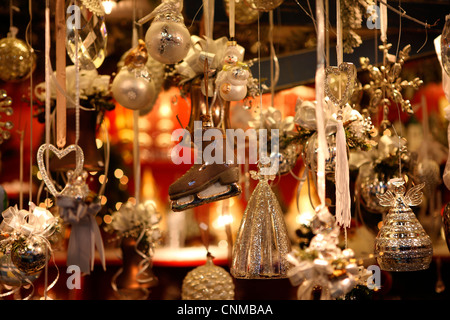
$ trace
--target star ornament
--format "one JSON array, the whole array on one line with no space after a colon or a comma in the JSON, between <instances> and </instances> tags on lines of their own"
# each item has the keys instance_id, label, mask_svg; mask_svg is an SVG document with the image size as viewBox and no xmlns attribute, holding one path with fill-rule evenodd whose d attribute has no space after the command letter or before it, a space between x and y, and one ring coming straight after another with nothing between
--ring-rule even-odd
<instances>
[{"instance_id":1,"label":"star ornament","mask_svg":"<svg viewBox=\"0 0 450 320\"><path fill-rule=\"evenodd\" d=\"M369 108L370 112L376 112L380 106L383 108L383 118L382 127L387 128L390 124L388 120L389 108L393 102L401 107L402 112L406 112L410 114L414 114L410 101L403 98L402 91L409 88L416 90L423 84L423 81L417 77L410 81L402 80L401 73L404 63L409 57L409 53L411 49L410 45L405 46L399 53L397 57L388 53L389 49L393 46L389 42L379 46L379 49L383 52L384 62L379 68L371 64L369 58L365 57L360 57L360 64L362 69L369 72L370 82L363 87L364 91L370 95Z\"/></svg>"}]
</instances>

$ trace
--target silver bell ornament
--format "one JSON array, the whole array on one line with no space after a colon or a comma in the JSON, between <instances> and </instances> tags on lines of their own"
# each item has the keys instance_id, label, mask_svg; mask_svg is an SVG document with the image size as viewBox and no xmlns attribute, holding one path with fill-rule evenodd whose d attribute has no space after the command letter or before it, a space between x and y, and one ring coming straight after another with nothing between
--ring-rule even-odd
<instances>
[{"instance_id":1,"label":"silver bell ornament","mask_svg":"<svg viewBox=\"0 0 450 320\"><path fill-rule=\"evenodd\" d=\"M183 280L182 289L182 300L234 300L234 284L231 275L223 268L214 264L212 255L208 254L205 265L200 266L190 271Z\"/></svg>"},{"instance_id":2,"label":"silver bell ornament","mask_svg":"<svg viewBox=\"0 0 450 320\"><path fill-rule=\"evenodd\" d=\"M375 254L377 254L377 261L381 269L387 271L415 271L428 269L432 259L433 252L432 241L416 217L410 206L416 206L421 203L423 194L420 190L424 187L424 183L415 186L409 189L406 193L405 182L402 178L391 179L392 189L383 194L378 196L381 205L391 207L375 240Z\"/></svg>"},{"instance_id":3,"label":"silver bell ornament","mask_svg":"<svg viewBox=\"0 0 450 320\"><path fill-rule=\"evenodd\" d=\"M150 56L156 60L164 64L176 64L186 57L191 46L191 39L190 34L184 23L184 19L182 13L183 2L179 0L163 0L161 4L157 7L147 16L139 20L141 24L154 19L146 33L145 38L145 42Z\"/></svg>"},{"instance_id":4,"label":"silver bell ornament","mask_svg":"<svg viewBox=\"0 0 450 320\"><path fill-rule=\"evenodd\" d=\"M133 110L141 110L150 108L153 103L156 92L155 86L150 73L146 66L148 58L147 49L143 40L139 40L138 46L129 53L125 59L124 65L114 79L111 88L114 99L125 108Z\"/></svg>"},{"instance_id":5,"label":"silver bell ornament","mask_svg":"<svg viewBox=\"0 0 450 320\"><path fill-rule=\"evenodd\" d=\"M22 237L15 241L16 242L12 245L11 254L11 259L14 265L22 272L26 275L32 275L37 273L41 271L45 266L48 260L49 254L48 241L43 239L42 237L34 236L28 237Z\"/></svg>"}]
</instances>

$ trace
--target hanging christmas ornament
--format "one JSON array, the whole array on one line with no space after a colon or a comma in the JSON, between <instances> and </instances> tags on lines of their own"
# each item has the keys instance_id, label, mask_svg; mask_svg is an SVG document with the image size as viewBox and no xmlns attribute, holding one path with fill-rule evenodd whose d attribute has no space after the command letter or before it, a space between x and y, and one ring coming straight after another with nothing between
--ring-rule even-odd
<instances>
[{"instance_id":1,"label":"hanging christmas ornament","mask_svg":"<svg viewBox=\"0 0 450 320\"><path fill-rule=\"evenodd\" d=\"M119 104L128 109L137 110L147 109L154 103L155 91L155 86L150 73L146 66L148 58L147 51L144 40L139 40L139 45L126 56L124 63L124 65L114 79L112 85L112 94Z\"/></svg>"},{"instance_id":2,"label":"hanging christmas ornament","mask_svg":"<svg viewBox=\"0 0 450 320\"><path fill-rule=\"evenodd\" d=\"M35 274L43 269L48 261L49 255L48 249L49 245L48 241L42 238L33 236L28 238L21 238L15 242L12 248L11 253L11 259L14 265L22 272L27 275Z\"/></svg>"},{"instance_id":3,"label":"hanging christmas ornament","mask_svg":"<svg viewBox=\"0 0 450 320\"><path fill-rule=\"evenodd\" d=\"M75 63L75 57L78 57L80 69L92 70L101 66L106 56L107 38L107 31L105 23L105 13L102 4L100 0L75 0L73 6L69 6L67 11L66 50L71 60ZM76 51L76 42L78 42L78 48Z\"/></svg>"},{"instance_id":4,"label":"hanging christmas ornament","mask_svg":"<svg viewBox=\"0 0 450 320\"><path fill-rule=\"evenodd\" d=\"M317 163L318 159L318 144L317 133L313 133L308 139L304 145L302 152L305 163L308 167L314 171L317 171L318 165ZM335 171L336 163L336 136L331 134L326 136L329 157L325 161L325 171L327 175L334 175Z\"/></svg>"},{"instance_id":5,"label":"hanging christmas ornament","mask_svg":"<svg viewBox=\"0 0 450 320\"><path fill-rule=\"evenodd\" d=\"M260 172L250 171L251 177L259 181L250 198L242 219L233 249L232 258L231 273L235 278L250 279L265 279L286 278L290 266L286 259L286 255L290 252L291 245L284 219L283 213L277 198L271 189L268 180L272 180L276 177L260 173L263 168L260 167Z\"/></svg>"},{"instance_id":6,"label":"hanging christmas ornament","mask_svg":"<svg viewBox=\"0 0 450 320\"><path fill-rule=\"evenodd\" d=\"M450 203L446 203L448 204L444 207L442 221L443 219L443 229L446 242L448 250L450 251Z\"/></svg>"},{"instance_id":7,"label":"hanging christmas ornament","mask_svg":"<svg viewBox=\"0 0 450 320\"><path fill-rule=\"evenodd\" d=\"M32 283L41 275L41 271L36 273L28 275L19 270L13 263L11 260L11 253L12 241L6 240L2 240L0 247L0 284L15 287L19 287L27 285Z\"/></svg>"},{"instance_id":8,"label":"hanging christmas ornament","mask_svg":"<svg viewBox=\"0 0 450 320\"><path fill-rule=\"evenodd\" d=\"M248 65L242 62L243 56L242 52L236 45L236 41L230 41L224 55L223 64L223 68L218 74L215 81L216 83L216 87L221 97L226 101L239 101L244 99L247 95L247 80L250 75Z\"/></svg>"},{"instance_id":9,"label":"hanging christmas ornament","mask_svg":"<svg viewBox=\"0 0 450 320\"><path fill-rule=\"evenodd\" d=\"M245 25L251 24L257 21L260 14L260 11L257 10L249 6L244 2L246 1L238 0L234 0L235 2L235 20L236 24ZM231 0L224 0L224 6L227 14L228 16L230 11L229 8L229 1Z\"/></svg>"},{"instance_id":10,"label":"hanging christmas ornament","mask_svg":"<svg viewBox=\"0 0 450 320\"><path fill-rule=\"evenodd\" d=\"M164 64L174 64L179 62L185 58L191 46L190 34L184 23L184 19L182 13L183 5L183 1L177 0L163 0L161 4L153 10L150 14L139 20L139 24L143 24L152 19L153 20L145 36L145 42L150 55L156 60Z\"/></svg>"},{"instance_id":11,"label":"hanging christmas ornament","mask_svg":"<svg viewBox=\"0 0 450 320\"><path fill-rule=\"evenodd\" d=\"M18 31L17 27L11 27L7 37L0 40L0 79L7 82L18 82L27 79L31 75L35 68L36 64L36 56L32 48L27 43L15 37Z\"/></svg>"},{"instance_id":12,"label":"hanging christmas ornament","mask_svg":"<svg viewBox=\"0 0 450 320\"><path fill-rule=\"evenodd\" d=\"M114 276L111 282L113 289L120 299L130 300L142 299L146 299L150 293L151 288L158 284L158 279L153 273L152 268L152 261L155 247L161 239L161 232L158 226L162 216L157 212L152 200L137 205L127 202L121 206L119 210L113 213L111 223L107 226L106 231L116 233L121 239L120 250L121 248L123 265Z\"/></svg>"},{"instance_id":13,"label":"hanging christmas ornament","mask_svg":"<svg viewBox=\"0 0 450 320\"><path fill-rule=\"evenodd\" d=\"M383 120L381 124L381 132L391 125L388 119L389 111L392 102L396 103L400 106L402 111L410 114L414 113L410 101L403 98L402 91L406 89L410 89L417 90L424 82L417 77L410 81L402 80L400 74L405 61L409 58L409 53L411 49L410 45L405 46L399 53L396 62L394 57L388 53L393 44L385 43L378 48L383 52L383 65L379 68L370 64L369 58L360 58L361 69L368 71L371 79L369 83L364 85L363 88L370 96L369 107L369 112L376 112L380 106L383 108Z\"/></svg>"},{"instance_id":14,"label":"hanging christmas ornament","mask_svg":"<svg viewBox=\"0 0 450 320\"><path fill-rule=\"evenodd\" d=\"M375 242L375 251L378 263L381 269L387 271L415 271L427 269L431 263L433 251L431 239L427 234L413 212L410 206L416 206L421 203L423 194L420 190L424 187L424 183L414 186L405 193L405 181L400 178L391 180L392 189L383 194L378 196L381 205L391 207L383 222L382 226Z\"/></svg>"},{"instance_id":15,"label":"hanging christmas ornament","mask_svg":"<svg viewBox=\"0 0 450 320\"><path fill-rule=\"evenodd\" d=\"M267 12L273 10L278 7L282 4L284 0L244 0L245 4L249 6L251 8L260 11Z\"/></svg>"},{"instance_id":16,"label":"hanging christmas ornament","mask_svg":"<svg viewBox=\"0 0 450 320\"><path fill-rule=\"evenodd\" d=\"M445 19L445 23L441 36L441 46L440 44L441 52L441 59L443 70L446 72L449 77L450 75L450 14L448 14Z\"/></svg>"},{"instance_id":17,"label":"hanging christmas ornament","mask_svg":"<svg viewBox=\"0 0 450 320\"><path fill-rule=\"evenodd\" d=\"M214 264L212 255L209 252L205 264L190 271L183 280L181 296L182 300L234 300L234 291L235 287L232 278L228 272L223 268Z\"/></svg>"},{"instance_id":18,"label":"hanging christmas ornament","mask_svg":"<svg viewBox=\"0 0 450 320\"><path fill-rule=\"evenodd\" d=\"M4 90L0 90L0 113L3 113L7 116L11 116L13 114L13 110L11 106L12 104L12 99L8 96L6 91ZM8 140L11 136L10 130L12 129L14 125L11 121L4 121L0 122L0 145L4 140Z\"/></svg>"}]
</instances>

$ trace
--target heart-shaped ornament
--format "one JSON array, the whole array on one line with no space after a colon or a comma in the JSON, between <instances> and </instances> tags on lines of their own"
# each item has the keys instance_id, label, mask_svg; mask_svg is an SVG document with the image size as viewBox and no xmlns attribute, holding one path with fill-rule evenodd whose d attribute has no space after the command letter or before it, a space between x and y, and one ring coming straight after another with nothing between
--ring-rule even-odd
<instances>
[{"instance_id":1,"label":"heart-shaped ornament","mask_svg":"<svg viewBox=\"0 0 450 320\"><path fill-rule=\"evenodd\" d=\"M351 63L343 62L338 67L330 66L325 69L325 85L324 87L325 93L329 98L337 107L341 107L350 100L353 90L356 77L356 70L355 66Z\"/></svg>"},{"instance_id":2,"label":"heart-shaped ornament","mask_svg":"<svg viewBox=\"0 0 450 320\"><path fill-rule=\"evenodd\" d=\"M52 180L49 176L47 170L44 159L45 152L47 149L52 152L60 159L62 158L71 152L75 152L76 156L75 170L74 171L75 173L79 173L83 170L84 162L84 154L80 146L74 144L70 145L63 149L59 149L51 144L42 144L38 150L37 155L37 159L38 167L44 182L54 197L59 196L62 192L58 192Z\"/></svg>"}]
</instances>

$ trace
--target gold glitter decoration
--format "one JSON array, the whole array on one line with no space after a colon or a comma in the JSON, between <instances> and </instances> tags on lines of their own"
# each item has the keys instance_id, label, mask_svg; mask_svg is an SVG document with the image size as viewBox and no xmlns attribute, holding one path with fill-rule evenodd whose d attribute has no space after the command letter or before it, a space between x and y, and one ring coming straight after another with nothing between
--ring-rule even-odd
<instances>
[{"instance_id":1,"label":"gold glitter decoration","mask_svg":"<svg viewBox=\"0 0 450 320\"><path fill-rule=\"evenodd\" d=\"M23 41L12 36L0 39L0 79L7 82L18 82L27 79L31 75L35 68L36 64L36 56L30 47Z\"/></svg>"}]
</instances>

